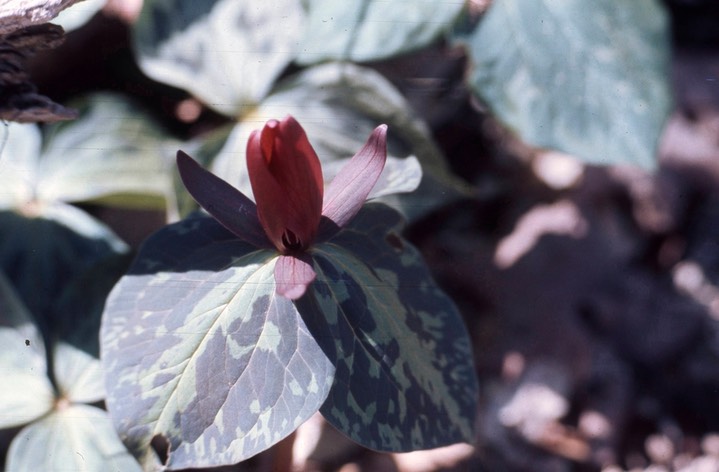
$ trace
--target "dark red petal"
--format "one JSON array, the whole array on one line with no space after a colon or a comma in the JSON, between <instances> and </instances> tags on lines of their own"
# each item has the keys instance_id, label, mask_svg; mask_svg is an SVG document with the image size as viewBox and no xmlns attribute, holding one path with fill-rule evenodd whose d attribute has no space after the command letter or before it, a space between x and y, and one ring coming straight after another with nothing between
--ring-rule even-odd
<instances>
[{"instance_id":1,"label":"dark red petal","mask_svg":"<svg viewBox=\"0 0 719 472\"><path fill-rule=\"evenodd\" d=\"M282 121L270 120L261 131L255 131L251 134L247 148L247 162L249 175L258 211L259 219L269 238L280 251L291 250L284 247L283 238L289 230L300 241L303 248L310 247L315 237L321 216L323 193L323 183L320 162L303 129L293 117L289 116Z\"/></svg>"},{"instance_id":2,"label":"dark red petal","mask_svg":"<svg viewBox=\"0 0 719 472\"><path fill-rule=\"evenodd\" d=\"M177 154L177 164L180 176L185 187L196 202L226 228L243 240L260 247L271 247L258 218L255 204L245 195L225 181L206 170L187 154L180 150Z\"/></svg>"},{"instance_id":3,"label":"dark red petal","mask_svg":"<svg viewBox=\"0 0 719 472\"><path fill-rule=\"evenodd\" d=\"M281 255L277 261L275 267L274 274L276 285L276 292L280 295L293 300L300 298L305 292L310 283L316 278L316 274L312 266L310 256L304 255L297 257L290 255Z\"/></svg>"},{"instance_id":4,"label":"dark red petal","mask_svg":"<svg viewBox=\"0 0 719 472\"><path fill-rule=\"evenodd\" d=\"M322 215L330 219L340 228L347 224L359 211L378 179L384 167L386 160L386 141L387 125L380 125L372 133L363 147L339 172L327 188L324 199Z\"/></svg>"}]
</instances>

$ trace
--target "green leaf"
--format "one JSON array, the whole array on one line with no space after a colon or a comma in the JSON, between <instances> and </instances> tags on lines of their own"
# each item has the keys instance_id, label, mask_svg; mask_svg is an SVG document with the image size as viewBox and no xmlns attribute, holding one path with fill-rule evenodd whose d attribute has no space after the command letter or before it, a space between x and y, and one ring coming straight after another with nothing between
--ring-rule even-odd
<instances>
[{"instance_id":1,"label":"green leaf","mask_svg":"<svg viewBox=\"0 0 719 472\"><path fill-rule=\"evenodd\" d=\"M24 424L47 413L53 406L53 388L47 376L47 366L43 340L32 321L29 313L4 276L0 272L0 347L0 369L3 379L3 386L0 390L0 429Z\"/></svg>"},{"instance_id":2,"label":"green leaf","mask_svg":"<svg viewBox=\"0 0 719 472\"><path fill-rule=\"evenodd\" d=\"M230 116L241 116L246 108L253 106L267 93L275 80L294 57L304 18L304 13L299 0L246 0L242 1L230 0L145 0L140 18L134 26L134 45L140 66L145 73L154 79L186 90L217 111Z\"/></svg>"},{"instance_id":3,"label":"green leaf","mask_svg":"<svg viewBox=\"0 0 719 472\"><path fill-rule=\"evenodd\" d=\"M41 420L21 430L11 443L7 458L6 471L53 471L62 470L83 471L140 472L140 466L127 451L119 439L106 412L94 407L83 405L71 405L54 412Z\"/></svg>"},{"instance_id":4,"label":"green leaf","mask_svg":"<svg viewBox=\"0 0 719 472\"><path fill-rule=\"evenodd\" d=\"M340 2L333 0L307 0L308 18L298 60L302 65L328 60L373 61L390 57L420 48L430 43L449 30L464 6L462 1L429 0L391 1L370 0L350 2Z\"/></svg>"},{"instance_id":5,"label":"green leaf","mask_svg":"<svg viewBox=\"0 0 719 472\"><path fill-rule=\"evenodd\" d=\"M68 282L98 262L112 255L126 252L128 248L109 228L75 207L62 204L34 207L34 217L29 217L10 211L0 212L0 270L4 270L22 299L38 322L52 322L51 314L58 299Z\"/></svg>"},{"instance_id":6,"label":"green leaf","mask_svg":"<svg viewBox=\"0 0 719 472\"><path fill-rule=\"evenodd\" d=\"M47 202L92 202L127 208L165 209L167 199L175 199L172 177L174 157L178 144L137 105L127 98L116 94L103 93L93 95L72 105L80 111L80 116L77 120L48 126L43 154L38 165L37 199Z\"/></svg>"},{"instance_id":7,"label":"green leaf","mask_svg":"<svg viewBox=\"0 0 719 472\"><path fill-rule=\"evenodd\" d=\"M478 395L477 379L473 366L471 344L460 315L451 301L434 283L418 252L398 235L402 226L397 213L380 204L368 204L347 228L331 241L318 245L312 252L318 277L311 287L311 296L300 299L297 304L313 335L335 366L334 384L321 412L329 422L356 442L374 450L405 451L432 448L463 441L472 442Z\"/></svg>"},{"instance_id":8,"label":"green leaf","mask_svg":"<svg viewBox=\"0 0 719 472\"><path fill-rule=\"evenodd\" d=\"M123 440L146 467L158 466L158 458L150 446L153 439L169 446L168 468L205 467L239 462L267 448L289 434L319 409L326 397L332 380L333 368L309 333L294 305L288 300L276 295L273 273L276 257L274 252L255 248L239 240L211 217L196 217L171 225L152 236L144 245L133 267L111 293L103 318L101 340L103 369L106 373L107 405Z\"/></svg>"},{"instance_id":9,"label":"green leaf","mask_svg":"<svg viewBox=\"0 0 719 472\"><path fill-rule=\"evenodd\" d=\"M394 182L396 190L405 191L414 188L422 173L410 156L417 156L425 176L418 189L410 194L385 197L383 201L396 207L411 219L417 218L442 204L464 195L467 189L460 180L451 175L441 153L432 140L425 124L419 120L399 92L376 71L348 64L327 64L308 69L280 83L272 94L245 120L240 122L213 163L211 170L247 195L252 195L245 159L245 151L250 133L270 119L280 119L289 114L295 117L303 127L322 162L323 170L333 171L330 162L351 157L361 148L374 128L381 123L388 124L388 165L380 180L386 182ZM402 175L390 177L391 172L401 170ZM332 175L325 175L326 183Z\"/></svg>"},{"instance_id":10,"label":"green leaf","mask_svg":"<svg viewBox=\"0 0 719 472\"><path fill-rule=\"evenodd\" d=\"M530 144L540 147L555 148L574 155L589 163L604 164L631 163L647 168L654 167L658 137L671 106L669 82L669 28L667 16L661 4L655 0L639 0L628 2L609 0L584 1L580 0L521 2L513 0L495 0L473 33L465 38L472 64L469 82L474 92L487 103L494 113Z\"/></svg>"}]
</instances>

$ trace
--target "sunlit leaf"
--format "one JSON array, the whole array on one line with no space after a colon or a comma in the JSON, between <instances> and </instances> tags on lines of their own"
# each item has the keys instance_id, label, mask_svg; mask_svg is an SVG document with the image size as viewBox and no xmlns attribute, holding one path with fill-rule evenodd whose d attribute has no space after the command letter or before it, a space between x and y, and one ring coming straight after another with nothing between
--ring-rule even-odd
<instances>
[{"instance_id":1,"label":"sunlit leaf","mask_svg":"<svg viewBox=\"0 0 719 472\"><path fill-rule=\"evenodd\" d=\"M146 466L157 465L158 459L151 447L151 440L169 445L168 466L173 469L235 463L262 451L286 436L318 410L328 393L333 370L292 303L276 295L273 274L276 257L274 252L257 249L239 240L211 217L195 217L165 228L147 241L133 267L112 292L103 318L101 341L103 368L106 374L107 405L124 442Z\"/></svg>"},{"instance_id":2,"label":"sunlit leaf","mask_svg":"<svg viewBox=\"0 0 719 472\"><path fill-rule=\"evenodd\" d=\"M21 430L11 443L7 458L6 471L56 471L60 470L77 471L140 472L140 466L127 451L119 439L106 412L94 407L83 405L72 405L58 410Z\"/></svg>"},{"instance_id":3,"label":"sunlit leaf","mask_svg":"<svg viewBox=\"0 0 719 472\"><path fill-rule=\"evenodd\" d=\"M0 429L24 424L50 411L53 404L53 389L47 376L47 366L43 339L32 322L30 315L4 276L0 272L0 347L0 374L4 382L0 392Z\"/></svg>"},{"instance_id":4,"label":"sunlit leaf","mask_svg":"<svg viewBox=\"0 0 719 472\"><path fill-rule=\"evenodd\" d=\"M649 168L654 166L658 138L670 108L668 19L663 7L657 0L639 0L628 2L609 0L584 1L580 0L520 2L513 0L495 0L475 30L463 40L468 46L472 70L468 77L471 88L497 116L529 143L539 147L555 148L574 155L588 162L602 164L629 163Z\"/></svg>"},{"instance_id":5,"label":"sunlit leaf","mask_svg":"<svg viewBox=\"0 0 719 472\"><path fill-rule=\"evenodd\" d=\"M80 111L79 119L48 127L43 154L38 165L37 199L44 201L85 202L91 201L128 208L164 209L168 198L173 198L172 173L174 157L178 144L137 105L125 97L114 94L97 94L73 105Z\"/></svg>"},{"instance_id":6,"label":"sunlit leaf","mask_svg":"<svg viewBox=\"0 0 719 472\"><path fill-rule=\"evenodd\" d=\"M108 0L84 0L74 5L70 8L63 10L52 22L61 26L67 32L80 28L85 24L96 14L101 10Z\"/></svg>"},{"instance_id":7,"label":"sunlit leaf","mask_svg":"<svg viewBox=\"0 0 719 472\"><path fill-rule=\"evenodd\" d=\"M401 95L387 80L372 70L348 64L327 64L309 69L280 83L272 94L249 116L236 127L212 166L214 172L248 195L252 195L248 177L245 156L247 141L251 132L259 128L269 119L280 119L289 114L295 117L305 130L325 169L335 173L335 167L327 163L353 156L364 144L375 127L383 123L388 124L388 164L374 192L381 192L384 184L396 185L395 189L404 191L415 188L423 174L415 163L399 161L415 155L421 164L424 177L418 189L410 194L385 197L384 201L398 208L411 219L421 216L439 205L464 194L466 187L449 172L441 153L432 140L425 124L418 119ZM389 174L398 170L408 173L389 177Z\"/></svg>"},{"instance_id":8,"label":"sunlit leaf","mask_svg":"<svg viewBox=\"0 0 719 472\"><path fill-rule=\"evenodd\" d=\"M0 157L0 209L6 209L21 205L33 199L37 178L37 161L41 151L42 140L40 131L38 126L34 124L27 124L11 123L5 128L0 126L0 138L7 132L6 141Z\"/></svg>"},{"instance_id":9,"label":"sunlit leaf","mask_svg":"<svg viewBox=\"0 0 719 472\"><path fill-rule=\"evenodd\" d=\"M423 47L449 30L465 4L461 1L431 0L388 1L372 0L349 2L340 2L332 0L307 0L308 18L298 60L301 64L309 64L327 60L369 61L386 58Z\"/></svg>"},{"instance_id":10,"label":"sunlit leaf","mask_svg":"<svg viewBox=\"0 0 719 472\"><path fill-rule=\"evenodd\" d=\"M64 342L59 342L54 346L53 361L54 377L61 396L74 403L93 403L101 400L105 397L102 370L98 359Z\"/></svg>"},{"instance_id":11,"label":"sunlit leaf","mask_svg":"<svg viewBox=\"0 0 719 472\"><path fill-rule=\"evenodd\" d=\"M401 224L397 213L382 205L368 204L348 228L331 241L318 245L312 252L318 277L311 287L311 296L298 300L298 306L312 333L326 354L335 364L336 371L332 389L321 411L328 421L355 441L372 449L402 451L432 448L462 441L472 442L478 390L473 366L470 340L459 314L451 300L435 285L418 252L399 236Z\"/></svg>"},{"instance_id":12,"label":"sunlit leaf","mask_svg":"<svg viewBox=\"0 0 719 472\"><path fill-rule=\"evenodd\" d=\"M273 1L255 0L210 0L199 2L195 0L145 0L141 15L134 27L134 44L140 66L147 75L157 80L186 90L217 111L230 116L241 116L247 108L256 104L269 90L275 80L296 54L304 16L300 0L277 0Z\"/></svg>"}]
</instances>

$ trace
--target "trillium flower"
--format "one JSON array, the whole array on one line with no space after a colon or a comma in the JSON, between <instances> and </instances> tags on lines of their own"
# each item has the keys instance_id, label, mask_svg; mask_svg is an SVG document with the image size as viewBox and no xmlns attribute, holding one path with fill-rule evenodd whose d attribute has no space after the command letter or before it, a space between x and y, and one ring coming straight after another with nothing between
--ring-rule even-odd
<instances>
[{"instance_id":1,"label":"trillium flower","mask_svg":"<svg viewBox=\"0 0 719 472\"><path fill-rule=\"evenodd\" d=\"M386 125L380 125L371 134L366 143L342 169L325 190L320 161L300 124L291 115L281 120L269 120L261 130L252 131L247 146L247 166L255 202L225 181L206 170L184 152L178 150L177 163L182 181L196 202L226 228L240 238L260 248L275 248L279 253L274 272L277 293L290 299L299 299L316 276L310 255L313 244L327 240L348 224L361 208L378 179L386 163Z\"/></svg>"}]
</instances>

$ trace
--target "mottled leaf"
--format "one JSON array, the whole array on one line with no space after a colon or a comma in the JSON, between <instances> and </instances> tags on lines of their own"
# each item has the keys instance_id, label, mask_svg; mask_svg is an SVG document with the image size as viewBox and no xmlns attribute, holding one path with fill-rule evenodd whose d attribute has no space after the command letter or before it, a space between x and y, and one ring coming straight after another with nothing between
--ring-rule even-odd
<instances>
[{"instance_id":1,"label":"mottled leaf","mask_svg":"<svg viewBox=\"0 0 719 472\"><path fill-rule=\"evenodd\" d=\"M403 177L408 180L399 190L414 189L422 175L414 164L403 162L409 156L417 156L424 172L424 178L417 191L410 194L384 197L383 201L396 207L410 218L416 218L444 203L465 194L466 188L461 181L451 175L441 153L432 140L425 124L419 120L398 91L385 79L374 71L349 64L327 64L309 69L282 82L266 100L236 127L212 165L213 171L249 196L251 189L246 169L245 150L250 133L270 119L281 118L290 113L303 126L325 169L333 161L350 157L360 150L376 126L383 123L388 125L388 164L375 191L380 191L382 182L400 182L402 178L386 176L399 169L411 172Z\"/></svg>"},{"instance_id":2,"label":"mottled leaf","mask_svg":"<svg viewBox=\"0 0 719 472\"><path fill-rule=\"evenodd\" d=\"M349 2L340 2L333 0L307 0L308 17L305 32L297 61L303 64L309 64L327 60L372 61L386 58L421 48L439 37L450 29L465 3L461 1L429 0L392 1L372 0Z\"/></svg>"},{"instance_id":3,"label":"mottled leaf","mask_svg":"<svg viewBox=\"0 0 719 472\"><path fill-rule=\"evenodd\" d=\"M167 227L150 238L143 247L135 264L110 295L103 319L101 342L103 369L106 373L107 405L124 442L147 467L158 465L158 458L150 446L153 439L169 446L168 468L204 467L239 462L267 448L287 435L319 409L329 391L333 370L290 300L276 295L273 274L276 253L257 249L241 241L210 217L195 217Z\"/></svg>"},{"instance_id":4,"label":"mottled leaf","mask_svg":"<svg viewBox=\"0 0 719 472\"><path fill-rule=\"evenodd\" d=\"M6 471L56 471L60 470L77 471L140 472L140 466L125 448L119 439L106 412L94 407L83 405L68 405L55 411L51 414L21 430L11 443L7 458Z\"/></svg>"},{"instance_id":5,"label":"mottled leaf","mask_svg":"<svg viewBox=\"0 0 719 472\"><path fill-rule=\"evenodd\" d=\"M347 228L330 241L319 245L312 251L318 278L311 287L311 295L297 301L300 311L315 338L336 367L333 387L321 411L329 422L352 439L372 449L398 451L432 448L462 441L472 442L478 390L470 341L460 316L450 299L436 286L416 249L398 235L402 225L397 213L380 204L367 204Z\"/></svg>"},{"instance_id":6,"label":"mottled leaf","mask_svg":"<svg viewBox=\"0 0 719 472\"><path fill-rule=\"evenodd\" d=\"M174 165L174 155L179 145L136 104L127 98L119 95L106 93L93 95L74 105L81 113L77 120L51 126L47 129L43 154L38 165L38 180L35 186L37 198L42 201L86 202L90 201L128 208L165 209L167 199L174 199L172 172Z\"/></svg>"},{"instance_id":7,"label":"mottled leaf","mask_svg":"<svg viewBox=\"0 0 719 472\"><path fill-rule=\"evenodd\" d=\"M47 376L47 366L43 340L32 321L29 313L4 276L0 272L0 347L0 371L4 382L0 392L0 429L24 424L50 411L53 404L53 389Z\"/></svg>"},{"instance_id":8,"label":"mottled leaf","mask_svg":"<svg viewBox=\"0 0 719 472\"><path fill-rule=\"evenodd\" d=\"M584 1L580 0L520 2L513 0L495 0L475 30L463 40L467 45L472 65L469 82L474 92L487 103L494 113L530 144L540 147L555 148L574 155L588 162L602 164L630 163L649 168L654 167L657 141L670 108L668 19L663 7L657 0L639 0L628 2L609 0Z\"/></svg>"},{"instance_id":9,"label":"mottled leaf","mask_svg":"<svg viewBox=\"0 0 719 472\"><path fill-rule=\"evenodd\" d=\"M277 0L268 2L263 0L209 0L200 2L193 0L145 0L140 18L134 26L134 45L140 66L146 74L156 80L187 90L209 106L226 115L239 116L252 107L268 92L274 81L295 55L304 17L304 13L299 0Z\"/></svg>"}]
</instances>

